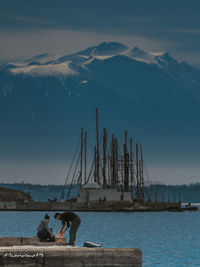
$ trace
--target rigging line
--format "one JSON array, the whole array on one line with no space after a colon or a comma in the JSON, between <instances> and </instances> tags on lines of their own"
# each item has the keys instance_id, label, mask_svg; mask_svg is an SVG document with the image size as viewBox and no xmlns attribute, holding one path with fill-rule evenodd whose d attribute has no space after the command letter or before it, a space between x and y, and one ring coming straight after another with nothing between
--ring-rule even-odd
<instances>
[{"instance_id":1,"label":"rigging line","mask_svg":"<svg viewBox=\"0 0 200 267\"><path fill-rule=\"evenodd\" d=\"M80 159L81 153L80 153L78 158L76 166L74 172L71 184L70 185L69 192L68 190L67 200L69 197L71 192L73 181L74 183L74 180L77 169Z\"/></svg>"},{"instance_id":2,"label":"rigging line","mask_svg":"<svg viewBox=\"0 0 200 267\"><path fill-rule=\"evenodd\" d=\"M73 190L76 184L76 179L74 179L74 182L72 183L71 192ZM79 171L78 176L77 182L78 181L80 180L80 177L81 173ZM77 183L77 184L78 184L79 183Z\"/></svg>"},{"instance_id":3,"label":"rigging line","mask_svg":"<svg viewBox=\"0 0 200 267\"><path fill-rule=\"evenodd\" d=\"M74 188L76 184L76 177L73 182L72 180L70 192L68 195L69 198L71 192ZM80 178L81 173L79 171L77 178L78 176L77 182L81 179ZM76 173L76 172L75 171L75 173ZM75 175L74 176L75 178ZM79 183L77 183L77 184L78 184Z\"/></svg>"},{"instance_id":4,"label":"rigging line","mask_svg":"<svg viewBox=\"0 0 200 267\"><path fill-rule=\"evenodd\" d=\"M90 131L92 127L93 123L93 116L89 116L92 114L88 114L90 115L87 117L89 117L88 122L89 120L89 124L85 131L87 132L88 145L89 143L91 145L90 135Z\"/></svg>"},{"instance_id":5,"label":"rigging line","mask_svg":"<svg viewBox=\"0 0 200 267\"><path fill-rule=\"evenodd\" d=\"M91 137L89 133L90 132L86 132L88 133L88 145L93 146L93 143L95 142L91 141ZM103 137L103 133L102 132L99 138L99 146L102 147L102 144L103 140L102 142Z\"/></svg>"},{"instance_id":6,"label":"rigging line","mask_svg":"<svg viewBox=\"0 0 200 267\"><path fill-rule=\"evenodd\" d=\"M71 162L69 170L64 184L62 192L60 198L60 200L64 198L64 193L66 186L66 185L68 181L71 170L74 163L75 158L77 153L77 149L78 150L81 137L79 137L75 150L75 152L73 156L72 162Z\"/></svg>"},{"instance_id":7,"label":"rigging line","mask_svg":"<svg viewBox=\"0 0 200 267\"><path fill-rule=\"evenodd\" d=\"M99 146L100 144L100 152L99 150L100 154L99 157L101 168L102 166L101 157L103 152L102 151L102 147L101 149L102 143L102 141L101 141L103 137L103 133L101 133L101 135L99 139L100 139ZM93 158L92 163L88 177L87 182L86 180L86 184L90 179L91 175L93 169L94 161L93 153L91 153L92 157ZM88 134L88 143L91 145L89 146L93 146L90 144L92 144L90 136Z\"/></svg>"},{"instance_id":8,"label":"rigging line","mask_svg":"<svg viewBox=\"0 0 200 267\"><path fill-rule=\"evenodd\" d=\"M64 184L61 196L61 198L64 198L64 192L67 184L68 178L69 180L69 176L71 172L71 171L75 158L76 152L75 154L72 161L68 174L67 178L66 179L65 184Z\"/></svg>"},{"instance_id":9,"label":"rigging line","mask_svg":"<svg viewBox=\"0 0 200 267\"><path fill-rule=\"evenodd\" d=\"M78 158L77 163L75 167L72 179L70 186L71 184L71 187L76 180L75 177L77 169L79 164L81 153L80 153ZM80 178L80 175L79 176Z\"/></svg>"},{"instance_id":10,"label":"rigging line","mask_svg":"<svg viewBox=\"0 0 200 267\"><path fill-rule=\"evenodd\" d=\"M93 159L90 171L88 178L86 182L86 184L89 182L90 178L91 175L94 167L94 164L95 160Z\"/></svg>"}]
</instances>

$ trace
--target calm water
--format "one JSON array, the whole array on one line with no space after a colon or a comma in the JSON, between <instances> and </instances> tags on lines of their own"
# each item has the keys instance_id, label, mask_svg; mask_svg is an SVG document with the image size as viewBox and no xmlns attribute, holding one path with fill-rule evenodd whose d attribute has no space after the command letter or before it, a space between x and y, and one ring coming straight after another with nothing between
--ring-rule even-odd
<instances>
[{"instance_id":1,"label":"calm water","mask_svg":"<svg viewBox=\"0 0 200 267\"><path fill-rule=\"evenodd\" d=\"M84 241L89 241L98 243L102 243L106 247L130 247L143 249L143 266L200 266L200 212L186 212L180 213L176 212L148 213L98 213L92 212L90 213L82 212L78 213L82 220L77 237L77 245L81 247ZM38 223L45 213L39 212L0 212L0 236L34 236ZM57 234L60 227L59 222L53 219L53 213L49 213L52 218L50 224Z\"/></svg>"}]
</instances>

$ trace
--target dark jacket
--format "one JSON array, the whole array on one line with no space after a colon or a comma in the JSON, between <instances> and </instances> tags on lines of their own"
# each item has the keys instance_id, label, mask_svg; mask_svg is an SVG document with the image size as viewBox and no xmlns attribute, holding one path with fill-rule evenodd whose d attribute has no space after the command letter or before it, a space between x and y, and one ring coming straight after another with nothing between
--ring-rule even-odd
<instances>
[{"instance_id":1,"label":"dark jacket","mask_svg":"<svg viewBox=\"0 0 200 267\"><path fill-rule=\"evenodd\" d=\"M48 222L49 224L48 220L44 219L42 220L41 221L37 229L37 233L38 232L46 230L50 235L52 232L49 227Z\"/></svg>"},{"instance_id":2,"label":"dark jacket","mask_svg":"<svg viewBox=\"0 0 200 267\"><path fill-rule=\"evenodd\" d=\"M78 219L80 219L78 215L72 212L64 212L66 213L62 213L60 218L61 218L62 223L63 225L67 224L67 227L70 227L70 222L73 222L73 220Z\"/></svg>"}]
</instances>

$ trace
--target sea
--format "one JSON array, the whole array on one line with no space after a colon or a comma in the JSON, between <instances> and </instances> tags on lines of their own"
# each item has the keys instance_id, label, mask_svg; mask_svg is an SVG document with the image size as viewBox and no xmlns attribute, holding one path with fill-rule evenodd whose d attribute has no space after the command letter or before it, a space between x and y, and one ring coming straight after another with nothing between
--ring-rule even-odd
<instances>
[{"instance_id":1,"label":"sea","mask_svg":"<svg viewBox=\"0 0 200 267\"><path fill-rule=\"evenodd\" d=\"M132 212L128 213L124 212L77 212L81 219L81 224L77 233L76 245L81 247L85 241L90 241L95 243L102 244L104 248L141 248L143 255L143 266L168 266L172 267L191 266L200 266L200 211L194 212L184 211L186 212ZM0 236L22 236L27 237L36 235L36 229L40 221L44 216L46 212L6 212L2 211L0 214ZM61 226L60 222L53 218L54 212L48 212L51 218L50 225L57 234ZM66 231L66 237L68 241L68 234Z\"/></svg>"}]
</instances>

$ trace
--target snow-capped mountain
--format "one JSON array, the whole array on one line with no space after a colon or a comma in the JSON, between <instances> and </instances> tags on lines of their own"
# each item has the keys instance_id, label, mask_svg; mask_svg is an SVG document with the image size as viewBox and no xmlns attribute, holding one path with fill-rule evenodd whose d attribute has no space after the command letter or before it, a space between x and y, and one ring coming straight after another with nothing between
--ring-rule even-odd
<instances>
[{"instance_id":1,"label":"snow-capped mountain","mask_svg":"<svg viewBox=\"0 0 200 267\"><path fill-rule=\"evenodd\" d=\"M168 79L164 84L161 82L159 91L163 93L164 87L171 82L181 84L189 94L196 93L195 97L199 98L200 76L200 71L183 62L179 63L166 52L148 52L141 50L137 47L131 48L119 43L114 42L104 43L91 47L83 51L73 54L60 57L52 56L45 54L39 55L33 58L19 62L11 62L0 69L12 75L16 78L28 76L37 79L48 76L54 77L63 81L68 78L72 79L79 80L79 84L87 84L87 79L90 80L95 78L100 82L106 83L107 86L112 87L110 83L113 75L116 80L122 77L122 84L117 82L117 86L121 92L126 83L123 79L131 75L128 79L133 81L133 83L137 83L137 87L142 85L147 78L151 78L151 82L145 85L145 94L149 92L147 87L151 87L155 81L159 82L160 79ZM107 68L110 76L106 80L101 74ZM131 92L135 92L136 88L134 88L135 84L132 84ZM116 73L120 70L120 74ZM5 95L5 87L3 90ZM179 86L175 85L176 89ZM140 76L142 79L138 80ZM164 75L166 77L160 77ZM164 92L168 94L170 92ZM182 89L182 94L184 93Z\"/></svg>"},{"instance_id":2,"label":"snow-capped mountain","mask_svg":"<svg viewBox=\"0 0 200 267\"><path fill-rule=\"evenodd\" d=\"M126 128L133 132L142 142L151 137L157 140L162 136L171 141L172 136L188 133L188 139L191 134L189 130L193 127L195 131L195 135L199 135L198 119L200 99L200 70L184 62L179 62L165 52L160 53L143 51L136 47L130 48L122 44L114 42L105 43L105 42L76 53L60 57L44 54L22 61L11 62L0 67L0 122L3 127L0 135L2 143L10 142L14 145L13 141L16 137L20 144L29 143L28 136L38 142L48 145L56 140L66 140L66 135L73 138L76 130L87 125L96 107L98 107L102 113L104 125L111 128L120 130Z\"/></svg>"},{"instance_id":3,"label":"snow-capped mountain","mask_svg":"<svg viewBox=\"0 0 200 267\"><path fill-rule=\"evenodd\" d=\"M51 56L47 54L42 54L30 59L19 62L15 62L7 64L4 68L15 74L33 75L31 76L40 75L40 76L47 75L78 75L77 68L82 68L86 69L89 64L96 60L104 60L118 56L122 56L138 62L143 62L149 64L153 64L158 66L162 68L167 64L174 61L167 53L160 53L146 52L141 50L137 47L131 48L119 43L113 42L106 43L104 42L97 46L90 47L87 49L78 53L61 57Z\"/></svg>"}]
</instances>

